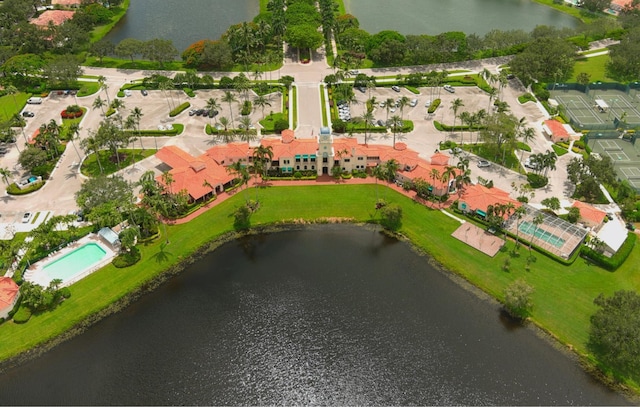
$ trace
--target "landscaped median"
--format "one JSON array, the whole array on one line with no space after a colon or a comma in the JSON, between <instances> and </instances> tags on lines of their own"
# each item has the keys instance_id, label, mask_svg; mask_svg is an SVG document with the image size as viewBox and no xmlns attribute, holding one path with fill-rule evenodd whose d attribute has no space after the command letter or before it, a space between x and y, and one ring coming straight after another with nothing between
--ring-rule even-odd
<instances>
[{"instance_id":1,"label":"landscaped median","mask_svg":"<svg viewBox=\"0 0 640 407\"><path fill-rule=\"evenodd\" d=\"M460 225L456 220L418 204L414 200L380 185L364 185L345 185L270 187L259 191L260 208L250 219L252 226L259 227L304 220L317 221L324 219L348 219L355 222L370 222L377 219L375 205L378 197L383 197L390 203L400 204L403 212L401 233L409 238L419 249L429 253L447 269L452 270L494 297L502 300L505 288L516 279L523 279L534 288L532 320L580 354L586 355L589 332L590 316L597 310L593 301L601 292L608 296L620 289L640 289L636 268L640 260L640 249L636 246L626 262L614 273L589 264L580 259L570 266L566 266L534 251L535 261L529 264L530 271L525 271L529 254L526 246L521 246L517 255L512 255L513 243L508 241L506 250L500 252L493 258L482 254L450 235ZM166 245L164 237L140 246L142 260L132 267L121 269L107 266L71 287L72 296L54 312L33 316L27 324L21 325L6 323L0 326L1 347L0 356L2 360L32 348L73 328L83 329L85 319L94 320L129 304L137 296L128 294L138 290L145 291L154 286L151 282L169 268L179 273L182 260L185 267L193 261L188 257L215 247L214 240L226 236L233 238L233 211L239 206L244 204L245 194L236 194L186 224L167 227L170 244ZM504 259L510 259L510 272L503 271ZM636 383L628 383L637 389Z\"/></svg>"}]
</instances>

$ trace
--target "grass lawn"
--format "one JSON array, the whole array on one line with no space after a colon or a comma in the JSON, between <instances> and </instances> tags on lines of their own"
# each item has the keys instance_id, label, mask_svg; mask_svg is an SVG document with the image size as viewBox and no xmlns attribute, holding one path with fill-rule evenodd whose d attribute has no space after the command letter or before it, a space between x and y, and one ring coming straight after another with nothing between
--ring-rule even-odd
<instances>
[{"instance_id":1,"label":"grass lawn","mask_svg":"<svg viewBox=\"0 0 640 407\"><path fill-rule=\"evenodd\" d=\"M12 119L13 115L19 113L21 109L25 106L27 100L32 94L20 92L12 95L10 94L0 97L0 123L4 123Z\"/></svg>"},{"instance_id":2,"label":"grass lawn","mask_svg":"<svg viewBox=\"0 0 640 407\"><path fill-rule=\"evenodd\" d=\"M608 295L619 289L640 290L640 274L636 271L640 256L640 247L636 247L624 265L613 273L591 265L579 258L572 266L564 266L539 253L533 252L534 259L528 272L524 270L529 256L527 247L521 246L516 256L510 254L514 243L507 243L508 250L500 252L493 258L484 255L450 236L460 223L437 211L429 209L383 186L369 185L330 185L326 186L298 186L261 189L257 192L262 207L252 216L251 223L256 226L300 219L317 220L327 217L349 218L359 222L369 222L375 218L374 203L379 195L391 202L399 203L403 209L402 233L409 238L420 248L428 252L447 269L455 271L473 284L500 300L506 286L520 277L534 287L532 320L584 355L588 338L589 318L596 309L592 300L601 293ZM186 224L168 227L169 245L165 246L162 239L140 246L142 260L131 268L117 269L109 265L72 286L72 296L56 311L35 316L25 325L5 323L0 328L3 345L0 349L0 360L14 355L57 335L127 294L132 289L143 286L146 281L195 252L197 248L224 233L232 230L234 208L242 204L246 194L242 192ZM502 266L508 257L511 263L509 271L504 271ZM255 197L256 190L249 190L251 197Z\"/></svg>"},{"instance_id":3,"label":"grass lawn","mask_svg":"<svg viewBox=\"0 0 640 407\"><path fill-rule=\"evenodd\" d=\"M84 161L81 168L81 173L86 176L95 177L101 175L100 166L102 164L103 175L110 175L134 163L142 160L156 153L156 149L147 149L143 150L139 149L119 149L120 161L120 169L118 166L118 162L110 150L102 150L99 152L100 164L98 163L96 154L94 153L90 154Z\"/></svg>"},{"instance_id":4,"label":"grass lawn","mask_svg":"<svg viewBox=\"0 0 640 407\"><path fill-rule=\"evenodd\" d=\"M78 92L77 96L81 97L90 95L94 94L100 90L100 84L96 81L84 81L80 80L78 81L81 86Z\"/></svg>"},{"instance_id":5,"label":"grass lawn","mask_svg":"<svg viewBox=\"0 0 640 407\"><path fill-rule=\"evenodd\" d=\"M325 86L321 84L320 89L321 106L322 114L322 125L324 126L328 126L327 112L325 96Z\"/></svg>"},{"instance_id":6,"label":"grass lawn","mask_svg":"<svg viewBox=\"0 0 640 407\"><path fill-rule=\"evenodd\" d=\"M590 81L615 82L615 80L607 76L605 66L609 59L609 55L602 55L593 57L577 59L572 76L567 82L577 82L577 75L583 72L590 73Z\"/></svg>"}]
</instances>

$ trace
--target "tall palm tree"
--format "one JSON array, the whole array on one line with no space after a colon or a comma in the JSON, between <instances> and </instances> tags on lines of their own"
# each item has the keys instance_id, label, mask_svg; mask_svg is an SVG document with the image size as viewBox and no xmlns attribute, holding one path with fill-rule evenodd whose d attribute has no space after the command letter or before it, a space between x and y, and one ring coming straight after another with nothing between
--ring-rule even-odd
<instances>
[{"instance_id":1,"label":"tall palm tree","mask_svg":"<svg viewBox=\"0 0 640 407\"><path fill-rule=\"evenodd\" d=\"M514 249L515 250L518 248L519 244L519 225L521 220L524 216L526 213L526 209L524 205L520 205L519 207L515 209L514 214L516 226L516 243Z\"/></svg>"},{"instance_id":2,"label":"tall palm tree","mask_svg":"<svg viewBox=\"0 0 640 407\"><path fill-rule=\"evenodd\" d=\"M384 167L385 179L389 182L393 182L395 179L400 168L400 165L398 161L394 159L391 159L385 162Z\"/></svg>"},{"instance_id":3,"label":"tall palm tree","mask_svg":"<svg viewBox=\"0 0 640 407\"><path fill-rule=\"evenodd\" d=\"M446 189L446 193L449 193L449 181L454 178L455 178L457 168L454 166L446 166L443 172L440 177L440 179L443 183L444 184Z\"/></svg>"},{"instance_id":4,"label":"tall palm tree","mask_svg":"<svg viewBox=\"0 0 640 407\"><path fill-rule=\"evenodd\" d=\"M453 111L454 115L454 119L452 133L455 132L455 128L457 116L457 113L460 108L464 106L464 102L459 98L455 98L451 103L450 109Z\"/></svg>"},{"instance_id":5,"label":"tall palm tree","mask_svg":"<svg viewBox=\"0 0 640 407\"><path fill-rule=\"evenodd\" d=\"M470 128L471 123L470 123L472 114L471 116L470 112L464 111L460 113L459 117L463 125L467 124ZM461 133L461 137L460 144L464 144L464 132L462 129Z\"/></svg>"},{"instance_id":6,"label":"tall palm tree","mask_svg":"<svg viewBox=\"0 0 640 407\"><path fill-rule=\"evenodd\" d=\"M104 105L105 107L105 101L100 98L100 96L97 96L92 105L93 108L96 109L98 108L101 109L103 117L104 115L105 117Z\"/></svg>"},{"instance_id":7,"label":"tall palm tree","mask_svg":"<svg viewBox=\"0 0 640 407\"><path fill-rule=\"evenodd\" d=\"M228 103L230 112L232 127L236 128L235 127L235 124L233 116L232 107L232 103L237 101L236 97L235 97L231 91L225 91L222 101Z\"/></svg>"},{"instance_id":8,"label":"tall palm tree","mask_svg":"<svg viewBox=\"0 0 640 407\"><path fill-rule=\"evenodd\" d=\"M11 171L7 168L0 168L0 177L1 175L6 185L9 185L8 178L11 174Z\"/></svg>"},{"instance_id":9,"label":"tall palm tree","mask_svg":"<svg viewBox=\"0 0 640 407\"><path fill-rule=\"evenodd\" d=\"M98 164L100 169L100 173L103 174L104 172L103 166L101 164L99 152L103 146L94 134L93 134L86 138L81 140L81 147L85 152L86 154L95 153L96 157L96 160Z\"/></svg>"},{"instance_id":10,"label":"tall palm tree","mask_svg":"<svg viewBox=\"0 0 640 407\"><path fill-rule=\"evenodd\" d=\"M408 105L409 105L410 101L408 97L407 96L403 96L399 99L398 104L398 108L400 109L401 115L401 120L403 121L404 108Z\"/></svg>"},{"instance_id":11,"label":"tall palm tree","mask_svg":"<svg viewBox=\"0 0 640 407\"><path fill-rule=\"evenodd\" d=\"M263 118L265 117L264 114L264 110L265 106L271 106L270 100L265 96L264 95L260 95L255 98L253 102L255 106L261 108L261 113Z\"/></svg>"},{"instance_id":12,"label":"tall palm tree","mask_svg":"<svg viewBox=\"0 0 640 407\"><path fill-rule=\"evenodd\" d=\"M383 166L384 165L379 164L378 165L372 168L372 175L375 179L376 185L376 200L379 200L379 193L378 180L384 179L385 177L385 170Z\"/></svg>"},{"instance_id":13,"label":"tall palm tree","mask_svg":"<svg viewBox=\"0 0 640 407\"><path fill-rule=\"evenodd\" d=\"M25 141L25 145L29 144L28 143L28 142L25 131L26 124L27 124L25 119L20 115L20 114L16 113L13 116L13 121L15 126L20 127Z\"/></svg>"},{"instance_id":14,"label":"tall palm tree","mask_svg":"<svg viewBox=\"0 0 640 407\"><path fill-rule=\"evenodd\" d=\"M542 214L538 213L533 219L532 221L534 225L534 232L529 245L529 252L531 256L531 254L532 244L536 237L538 228L540 224L544 223L544 218Z\"/></svg>"},{"instance_id":15,"label":"tall palm tree","mask_svg":"<svg viewBox=\"0 0 640 407\"><path fill-rule=\"evenodd\" d=\"M111 102L109 97L108 90L108 86L106 82L106 77L102 76L99 76L98 78L98 82L100 86L100 89L104 91L107 99L107 103L109 106Z\"/></svg>"},{"instance_id":16,"label":"tall palm tree","mask_svg":"<svg viewBox=\"0 0 640 407\"><path fill-rule=\"evenodd\" d=\"M368 144L368 140L367 135L368 137L368 131L370 123L374 120L374 116L372 111L367 110L367 111L362 114L361 119L363 120L365 127L365 135L364 144L366 145Z\"/></svg>"},{"instance_id":17,"label":"tall palm tree","mask_svg":"<svg viewBox=\"0 0 640 407\"><path fill-rule=\"evenodd\" d=\"M218 111L222 108L221 107L217 99L213 97L208 99L206 103L206 107L210 112L214 111ZM212 114L213 113L209 114L209 119L210 125L211 127L211 118ZM215 114L215 120L217 124L217 114Z\"/></svg>"},{"instance_id":18,"label":"tall palm tree","mask_svg":"<svg viewBox=\"0 0 640 407\"><path fill-rule=\"evenodd\" d=\"M388 121L389 117L390 109L393 107L391 106L395 106L395 100L392 98L387 98L385 101L386 117L386 121Z\"/></svg>"},{"instance_id":19,"label":"tall palm tree","mask_svg":"<svg viewBox=\"0 0 640 407\"><path fill-rule=\"evenodd\" d=\"M391 127L393 131L393 148L395 148L396 143L396 139L398 132L399 129L402 129L404 123L403 122L399 115L393 115L391 119Z\"/></svg>"},{"instance_id":20,"label":"tall palm tree","mask_svg":"<svg viewBox=\"0 0 640 407\"><path fill-rule=\"evenodd\" d=\"M535 130L532 128L525 128L523 132L522 130L521 137L522 135L522 141L524 144L528 144L528 142L534 139L536 135ZM521 161L522 161L524 150L524 148L521 152L520 162Z\"/></svg>"},{"instance_id":21,"label":"tall palm tree","mask_svg":"<svg viewBox=\"0 0 640 407\"><path fill-rule=\"evenodd\" d=\"M142 150L144 150L144 146L142 142L141 134L140 129L140 123L141 119L144 114L142 113L142 109L136 106L131 112L130 115L135 121L138 134L138 138L139 138ZM157 140L154 136L155 148L156 146L156 151L158 150L157 145Z\"/></svg>"},{"instance_id":22,"label":"tall palm tree","mask_svg":"<svg viewBox=\"0 0 640 407\"><path fill-rule=\"evenodd\" d=\"M249 173L246 167L239 161L237 161L226 167L226 171L235 177L238 181L240 189L243 185L248 184L250 177ZM245 201L248 202L247 190L245 187Z\"/></svg>"},{"instance_id":23,"label":"tall palm tree","mask_svg":"<svg viewBox=\"0 0 640 407\"><path fill-rule=\"evenodd\" d=\"M240 118L240 122L239 126L240 126L242 131L241 140L247 142L253 141L256 137L256 136L252 131L251 127L252 125L251 120L249 116L244 116Z\"/></svg>"},{"instance_id":24,"label":"tall palm tree","mask_svg":"<svg viewBox=\"0 0 640 407\"><path fill-rule=\"evenodd\" d=\"M492 105L493 99L497 96L498 90L494 87L489 87L491 88L487 91L489 98L489 103L488 110L491 111L492 109Z\"/></svg>"},{"instance_id":25,"label":"tall palm tree","mask_svg":"<svg viewBox=\"0 0 640 407\"><path fill-rule=\"evenodd\" d=\"M68 135L73 147L76 152L78 156L79 161L83 160L82 159L77 148L74 140L79 139L79 133L81 129L78 122L73 122L69 125L68 130Z\"/></svg>"}]
</instances>

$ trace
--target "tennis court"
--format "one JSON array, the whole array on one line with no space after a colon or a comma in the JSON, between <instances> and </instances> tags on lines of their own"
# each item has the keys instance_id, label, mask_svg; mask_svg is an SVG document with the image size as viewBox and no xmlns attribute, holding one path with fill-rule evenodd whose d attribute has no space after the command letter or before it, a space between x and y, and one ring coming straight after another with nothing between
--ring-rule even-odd
<instances>
[{"instance_id":1,"label":"tennis court","mask_svg":"<svg viewBox=\"0 0 640 407\"><path fill-rule=\"evenodd\" d=\"M631 127L640 126L640 97L635 89L628 92L612 89L587 89L586 93L573 89L565 89L563 90L550 90L551 98L555 99L559 105L563 106L573 122L582 128L604 128L601 126L610 126L610 128L618 128L622 122Z\"/></svg>"},{"instance_id":2,"label":"tennis court","mask_svg":"<svg viewBox=\"0 0 640 407\"><path fill-rule=\"evenodd\" d=\"M640 153L637 143L619 138L599 138L589 135L588 144L592 152L600 155L610 157L613 162L616 171L620 179L627 179L633 188L640 192Z\"/></svg>"}]
</instances>

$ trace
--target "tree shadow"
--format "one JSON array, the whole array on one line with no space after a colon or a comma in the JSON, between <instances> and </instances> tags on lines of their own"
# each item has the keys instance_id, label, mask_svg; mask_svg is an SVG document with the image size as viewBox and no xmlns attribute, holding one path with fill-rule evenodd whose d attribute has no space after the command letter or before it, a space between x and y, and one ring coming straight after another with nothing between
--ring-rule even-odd
<instances>
[{"instance_id":1,"label":"tree shadow","mask_svg":"<svg viewBox=\"0 0 640 407\"><path fill-rule=\"evenodd\" d=\"M158 264L159 263L163 263L169 260L169 259L172 255L172 253L165 250L165 249L168 244L169 243L164 242L160 244L159 252L158 252L152 256Z\"/></svg>"}]
</instances>

